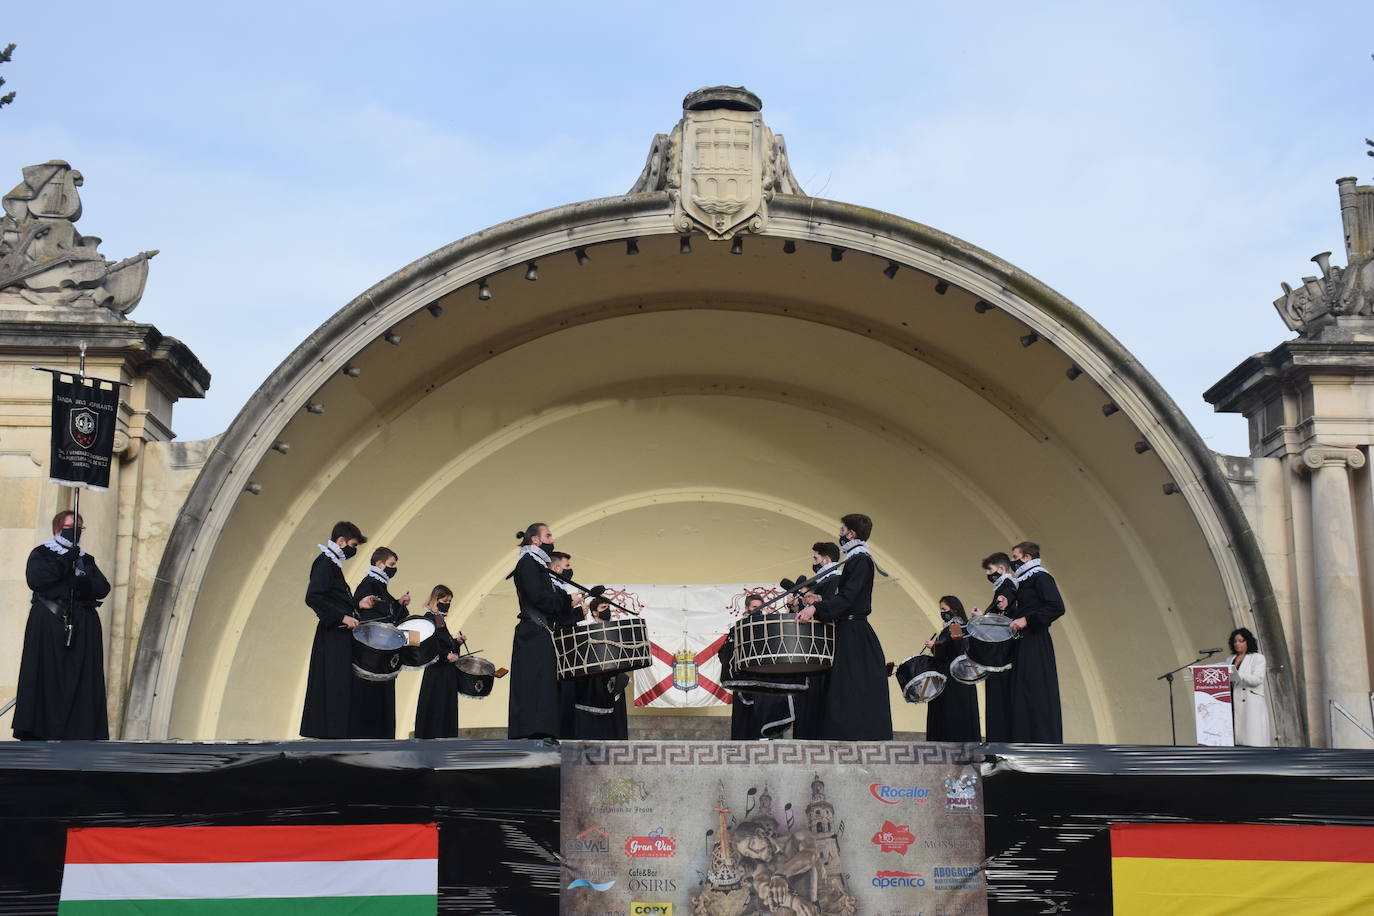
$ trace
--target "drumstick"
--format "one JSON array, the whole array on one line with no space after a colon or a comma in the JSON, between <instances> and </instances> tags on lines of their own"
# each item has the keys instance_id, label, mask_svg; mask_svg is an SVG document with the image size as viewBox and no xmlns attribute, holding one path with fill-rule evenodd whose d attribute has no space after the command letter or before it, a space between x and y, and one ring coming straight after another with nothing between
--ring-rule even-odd
<instances>
[{"instance_id":1,"label":"drumstick","mask_svg":"<svg viewBox=\"0 0 1374 916\"><path fill-rule=\"evenodd\" d=\"M582 585L570 579L564 578L552 572L549 572L550 577L557 583L562 582L576 588L586 594L601 598L602 601L627 613L637 616L641 616L638 611L634 611L604 597L604 586L602 592L597 592Z\"/></svg>"}]
</instances>

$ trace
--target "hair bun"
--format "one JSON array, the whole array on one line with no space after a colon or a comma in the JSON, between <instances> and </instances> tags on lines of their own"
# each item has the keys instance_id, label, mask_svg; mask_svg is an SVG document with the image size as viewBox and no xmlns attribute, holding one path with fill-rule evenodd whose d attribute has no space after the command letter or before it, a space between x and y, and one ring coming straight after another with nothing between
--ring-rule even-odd
<instances>
[{"instance_id":1,"label":"hair bun","mask_svg":"<svg viewBox=\"0 0 1374 916\"><path fill-rule=\"evenodd\" d=\"M524 531L518 531L515 536L517 539L522 540L526 537Z\"/></svg>"}]
</instances>

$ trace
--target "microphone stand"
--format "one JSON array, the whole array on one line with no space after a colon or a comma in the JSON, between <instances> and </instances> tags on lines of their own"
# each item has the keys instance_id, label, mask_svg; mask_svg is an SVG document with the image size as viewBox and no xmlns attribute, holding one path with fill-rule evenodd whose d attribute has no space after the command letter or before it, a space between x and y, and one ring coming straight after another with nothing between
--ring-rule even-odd
<instances>
[{"instance_id":1,"label":"microphone stand","mask_svg":"<svg viewBox=\"0 0 1374 916\"><path fill-rule=\"evenodd\" d=\"M1212 657L1216 653L1204 652L1196 659L1182 665L1156 678L1157 681L1166 681L1169 697L1170 720L1171 726L1171 745L1177 746L1174 696L1172 690L1172 686L1175 674Z\"/></svg>"}]
</instances>

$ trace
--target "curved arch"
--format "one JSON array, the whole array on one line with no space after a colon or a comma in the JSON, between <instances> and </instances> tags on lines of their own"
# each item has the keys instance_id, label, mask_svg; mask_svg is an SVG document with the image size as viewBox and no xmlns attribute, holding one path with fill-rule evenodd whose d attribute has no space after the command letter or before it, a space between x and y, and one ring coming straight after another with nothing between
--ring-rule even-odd
<instances>
[{"instance_id":1,"label":"curved arch","mask_svg":"<svg viewBox=\"0 0 1374 916\"><path fill-rule=\"evenodd\" d=\"M181 648L192 621L208 559L245 485L277 436L308 401L347 364L394 325L476 281L573 248L634 237L676 236L666 195L654 193L587 202L518 219L454 243L409 265L350 302L289 356L246 405L218 443L180 513L159 570L140 637L125 721L126 737L166 737ZM898 217L828 201L780 196L772 202L767 236L812 242L887 259L949 284L995 307L1050 343L1089 376L1145 436L1184 496L1210 551L1234 618L1258 626L1270 645L1283 646L1282 628L1254 536L1206 447L1167 395L1129 353L1082 310L1016 268L958 239ZM1028 432L1049 438L1011 392L998 392L959 361L922 348L914 335L895 348L926 361L989 401ZM1275 657L1282 695L1275 699L1280 733L1287 741L1300 740L1301 729L1287 657ZM826 316L795 314L780 300L769 305L756 294L738 299L736 307L843 326L864 318L863 306ZM597 301L598 315L617 308L641 313L655 297L649 293L638 301ZM712 307L729 306L728 297L715 295ZM505 342L519 346L517 333Z\"/></svg>"}]
</instances>

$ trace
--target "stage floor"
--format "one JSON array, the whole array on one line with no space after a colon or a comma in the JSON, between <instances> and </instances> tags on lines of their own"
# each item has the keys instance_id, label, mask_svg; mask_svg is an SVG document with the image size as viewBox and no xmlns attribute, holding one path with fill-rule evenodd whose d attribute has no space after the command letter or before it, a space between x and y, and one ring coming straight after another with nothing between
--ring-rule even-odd
<instances>
[{"instance_id":1,"label":"stage floor","mask_svg":"<svg viewBox=\"0 0 1374 916\"><path fill-rule=\"evenodd\" d=\"M441 914L554 914L560 887L559 834L560 748L553 742L459 740L126 743L122 742L0 743L0 914L56 913L67 827L336 823L439 823ZM1110 824L1165 821L1374 825L1374 752L1346 750L1013 745L959 745L959 754L980 765L984 778L986 869L991 913L1107 913L1111 912Z\"/></svg>"}]
</instances>

